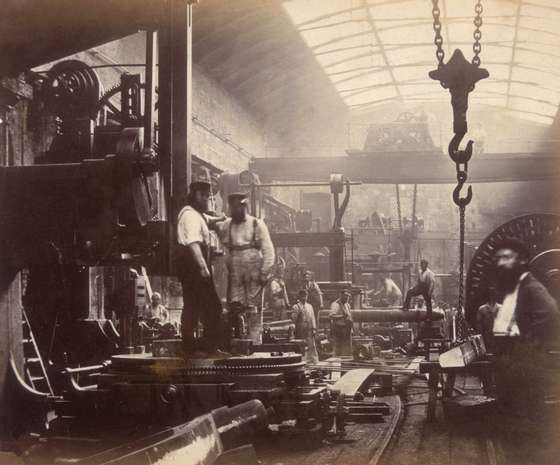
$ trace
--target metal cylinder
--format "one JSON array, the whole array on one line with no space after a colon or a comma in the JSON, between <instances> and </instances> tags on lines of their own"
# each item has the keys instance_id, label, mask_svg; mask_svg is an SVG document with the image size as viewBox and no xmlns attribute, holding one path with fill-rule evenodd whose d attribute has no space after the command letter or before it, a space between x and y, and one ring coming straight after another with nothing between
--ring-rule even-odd
<instances>
[{"instance_id":1,"label":"metal cylinder","mask_svg":"<svg viewBox=\"0 0 560 465\"><path fill-rule=\"evenodd\" d=\"M427 316L427 312L423 310L406 311L397 309L362 309L360 310L351 310L352 318L354 323L370 323L393 322L417 322L425 320ZM439 320L443 319L443 314L434 312L432 314L432 320ZM323 319L328 318L330 311L321 311L319 319Z\"/></svg>"},{"instance_id":2,"label":"metal cylinder","mask_svg":"<svg viewBox=\"0 0 560 465\"><path fill-rule=\"evenodd\" d=\"M268 413L261 401L255 399L230 407L223 407L213 410L211 413L219 433L223 445L226 450L240 445L246 443L248 437L252 437L253 434L265 428L268 424Z\"/></svg>"}]
</instances>

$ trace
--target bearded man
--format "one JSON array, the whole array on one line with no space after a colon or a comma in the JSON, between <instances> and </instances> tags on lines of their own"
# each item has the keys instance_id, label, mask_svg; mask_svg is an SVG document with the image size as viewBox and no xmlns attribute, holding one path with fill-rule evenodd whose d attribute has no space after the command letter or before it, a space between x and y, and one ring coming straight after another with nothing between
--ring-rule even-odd
<instances>
[{"instance_id":1,"label":"bearded man","mask_svg":"<svg viewBox=\"0 0 560 465\"><path fill-rule=\"evenodd\" d=\"M514 238L506 238L495 246L495 266L497 289L504 297L495 319L493 329L496 352L496 385L499 404L505 413L536 418L541 418L546 412L544 398L559 380L551 378L549 366L552 361L548 352L550 348L558 345L560 333L560 314L557 303L547 290L529 271L529 250L522 241Z\"/></svg>"}]
</instances>

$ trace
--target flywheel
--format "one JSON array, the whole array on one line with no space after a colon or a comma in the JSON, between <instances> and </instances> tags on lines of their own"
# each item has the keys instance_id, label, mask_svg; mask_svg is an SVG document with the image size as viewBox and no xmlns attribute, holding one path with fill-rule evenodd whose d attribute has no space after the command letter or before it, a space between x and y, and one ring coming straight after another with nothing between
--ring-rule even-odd
<instances>
[{"instance_id":1,"label":"flywheel","mask_svg":"<svg viewBox=\"0 0 560 465\"><path fill-rule=\"evenodd\" d=\"M478 308L486 302L488 286L494 283L494 258L495 246L506 237L512 237L522 240L527 246L530 252L530 270L548 289L551 294L560 302L560 216L552 214L531 214L512 219L495 229L480 245L475 252L468 271L466 285L466 313L468 321L473 322Z\"/></svg>"}]
</instances>

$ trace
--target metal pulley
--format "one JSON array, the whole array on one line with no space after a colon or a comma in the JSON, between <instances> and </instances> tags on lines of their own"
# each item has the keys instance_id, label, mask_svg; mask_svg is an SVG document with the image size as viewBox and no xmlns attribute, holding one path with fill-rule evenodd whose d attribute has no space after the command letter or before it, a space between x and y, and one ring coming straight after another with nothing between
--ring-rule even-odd
<instances>
[{"instance_id":1,"label":"metal pulley","mask_svg":"<svg viewBox=\"0 0 560 465\"><path fill-rule=\"evenodd\" d=\"M340 194L343 192L345 181L345 177L341 174L332 174L331 173L329 182L330 186L330 192L333 194Z\"/></svg>"}]
</instances>

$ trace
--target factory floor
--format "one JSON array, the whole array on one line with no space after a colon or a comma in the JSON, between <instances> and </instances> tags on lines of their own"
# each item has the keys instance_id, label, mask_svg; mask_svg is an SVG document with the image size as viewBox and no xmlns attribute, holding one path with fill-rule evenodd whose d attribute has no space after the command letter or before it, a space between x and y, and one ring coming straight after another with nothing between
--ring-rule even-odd
<instances>
[{"instance_id":1,"label":"factory floor","mask_svg":"<svg viewBox=\"0 0 560 465\"><path fill-rule=\"evenodd\" d=\"M384 422L349 426L344 441L316 443L301 437L290 440L277 438L255 445L258 457L263 465L560 465L560 416L551 413L546 423L536 423L530 419L497 413L494 405L486 405L475 407L458 407L453 402L444 408L442 401L438 402L435 421L428 422L426 413L428 397L427 380L421 375L395 377L395 395L377 398L391 405L391 414L386 417ZM455 385L454 400L482 396L480 380L473 376L458 376ZM413 361L407 368L415 366Z\"/></svg>"},{"instance_id":2,"label":"factory floor","mask_svg":"<svg viewBox=\"0 0 560 465\"><path fill-rule=\"evenodd\" d=\"M403 399L404 413L401 422L379 464L384 465L560 465L560 425L558 419L550 418L547 425L522 418L496 413L495 408L468 408L462 409L444 408L439 401L435 421L429 423L426 418L426 405L428 397L427 382L417 377L405 388ZM457 377L456 385L464 394L456 392L456 396L481 395L480 383L477 378L471 376Z\"/></svg>"},{"instance_id":3,"label":"factory floor","mask_svg":"<svg viewBox=\"0 0 560 465\"><path fill-rule=\"evenodd\" d=\"M312 442L307 437L296 436L292 438L276 438L272 437L265 441L255 443L257 454L263 465L356 465L367 464L375 465L379 460L400 420L402 412L402 403L397 395L375 398L379 402L386 402L391 407L391 413L385 417L383 422L377 423L355 424L347 425L345 438L339 440Z\"/></svg>"}]
</instances>

